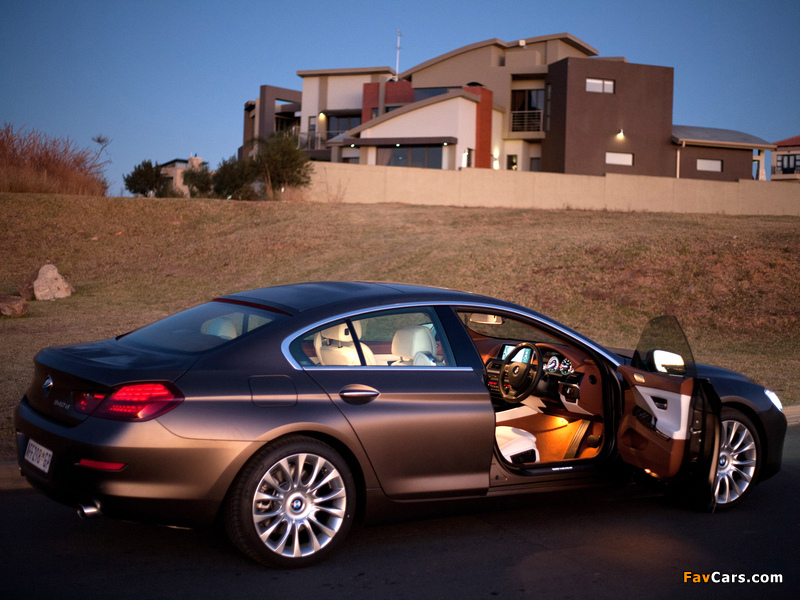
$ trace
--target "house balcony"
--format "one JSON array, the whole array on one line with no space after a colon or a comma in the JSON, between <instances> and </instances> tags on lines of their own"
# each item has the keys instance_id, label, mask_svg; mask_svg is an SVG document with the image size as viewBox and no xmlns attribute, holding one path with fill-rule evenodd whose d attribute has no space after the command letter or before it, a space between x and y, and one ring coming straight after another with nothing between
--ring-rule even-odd
<instances>
[{"instance_id":1,"label":"house balcony","mask_svg":"<svg viewBox=\"0 0 800 600\"><path fill-rule=\"evenodd\" d=\"M800 182L800 168L790 168L772 167L771 176L771 181L796 181Z\"/></svg>"},{"instance_id":2,"label":"house balcony","mask_svg":"<svg viewBox=\"0 0 800 600\"><path fill-rule=\"evenodd\" d=\"M331 150L327 143L332 136L325 132L322 133L318 132L306 132L298 134L298 147L306 152L311 160L321 160L323 161L330 160Z\"/></svg>"},{"instance_id":3,"label":"house balcony","mask_svg":"<svg viewBox=\"0 0 800 600\"><path fill-rule=\"evenodd\" d=\"M511 111L511 132L542 132L543 120L543 110L529 110L527 111Z\"/></svg>"}]
</instances>

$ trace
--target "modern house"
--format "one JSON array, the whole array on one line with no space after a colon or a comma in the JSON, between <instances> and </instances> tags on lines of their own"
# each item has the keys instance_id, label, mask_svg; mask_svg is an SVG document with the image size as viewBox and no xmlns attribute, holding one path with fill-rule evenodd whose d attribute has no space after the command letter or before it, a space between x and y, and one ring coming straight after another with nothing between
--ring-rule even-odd
<instances>
[{"instance_id":1,"label":"modern house","mask_svg":"<svg viewBox=\"0 0 800 600\"><path fill-rule=\"evenodd\" d=\"M292 128L312 159L373 165L409 166L440 169L483 168L593 175L611 173L733 181L753 178L753 161L758 165L757 178L765 179L764 152L775 147L757 137L727 130L672 125L673 68L629 63L625 58L599 58L597 50L566 32L509 42L493 39L465 46L425 62L399 74L389 67L298 71L302 81L302 93L262 85L260 99L246 103L242 155L255 135Z\"/></svg>"},{"instance_id":2,"label":"modern house","mask_svg":"<svg viewBox=\"0 0 800 600\"><path fill-rule=\"evenodd\" d=\"M800 182L800 135L775 142L776 149L772 153L772 162L771 179L774 181L783 181Z\"/></svg>"},{"instance_id":3,"label":"modern house","mask_svg":"<svg viewBox=\"0 0 800 600\"><path fill-rule=\"evenodd\" d=\"M165 163L160 166L160 171L162 176L167 182L170 189L177 191L188 197L190 191L183 181L183 173L189 169L201 169L205 163L200 157L192 156L187 159L174 159Z\"/></svg>"}]
</instances>

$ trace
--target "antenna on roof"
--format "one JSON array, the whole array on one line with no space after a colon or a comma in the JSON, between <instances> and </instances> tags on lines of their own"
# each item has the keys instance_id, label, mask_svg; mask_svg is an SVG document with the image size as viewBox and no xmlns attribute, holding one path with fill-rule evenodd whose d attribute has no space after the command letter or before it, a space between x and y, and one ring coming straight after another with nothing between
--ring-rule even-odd
<instances>
[{"instance_id":1,"label":"antenna on roof","mask_svg":"<svg viewBox=\"0 0 800 600\"><path fill-rule=\"evenodd\" d=\"M401 48L400 43L400 39L402 36L401 32L398 28L397 33L396 58L396 64L395 75L394 80L397 81L399 74L399 68L400 52Z\"/></svg>"}]
</instances>

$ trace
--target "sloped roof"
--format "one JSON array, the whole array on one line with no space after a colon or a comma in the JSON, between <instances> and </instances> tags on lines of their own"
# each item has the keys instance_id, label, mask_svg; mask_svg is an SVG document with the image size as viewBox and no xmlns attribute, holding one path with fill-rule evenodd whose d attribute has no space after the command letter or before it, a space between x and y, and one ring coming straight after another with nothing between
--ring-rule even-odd
<instances>
[{"instance_id":1,"label":"sloped roof","mask_svg":"<svg viewBox=\"0 0 800 600\"><path fill-rule=\"evenodd\" d=\"M352 137L358 135L363 131L383 123L388 120L396 118L402 115L436 103L451 100L455 98L463 98L475 102L480 101L478 96L466 90L461 89L435 96L401 106L396 109L379 116L361 124L347 131L347 137ZM333 140L328 141L330 144Z\"/></svg>"},{"instance_id":2,"label":"sloped roof","mask_svg":"<svg viewBox=\"0 0 800 600\"><path fill-rule=\"evenodd\" d=\"M765 149L774 149L775 145L755 136L734 130L703 127L672 125L673 141L679 144L692 145L736 148Z\"/></svg>"},{"instance_id":3,"label":"sloped roof","mask_svg":"<svg viewBox=\"0 0 800 600\"><path fill-rule=\"evenodd\" d=\"M370 75L374 74L381 75L381 74L394 76L395 72L393 68L386 66L381 67L342 68L306 70L297 71L297 75L301 77L332 76Z\"/></svg>"},{"instance_id":4,"label":"sloped roof","mask_svg":"<svg viewBox=\"0 0 800 600\"><path fill-rule=\"evenodd\" d=\"M409 69L397 75L399 79L406 79L418 71L463 53L487 46L494 45L506 49L514 48L520 46L523 41L526 45L554 40L559 40L579 50L588 56L595 56L599 54L597 50L571 34L567 33L560 33L533 37L512 42L507 42L494 38L471 44L454 50L424 62Z\"/></svg>"},{"instance_id":5,"label":"sloped roof","mask_svg":"<svg viewBox=\"0 0 800 600\"><path fill-rule=\"evenodd\" d=\"M777 147L800 146L800 135L796 135L798 136L791 137L774 143Z\"/></svg>"}]
</instances>

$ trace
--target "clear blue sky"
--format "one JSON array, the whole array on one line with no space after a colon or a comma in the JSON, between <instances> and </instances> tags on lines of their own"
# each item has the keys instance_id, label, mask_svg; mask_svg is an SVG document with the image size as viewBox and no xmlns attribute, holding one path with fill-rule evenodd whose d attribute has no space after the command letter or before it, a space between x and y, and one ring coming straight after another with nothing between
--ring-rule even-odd
<instances>
[{"instance_id":1,"label":"clear blue sky","mask_svg":"<svg viewBox=\"0 0 800 600\"><path fill-rule=\"evenodd\" d=\"M674 124L737 129L772 142L800 134L800 2L796 0L749 1L741 0L530 0L510 4L472 0L295 1L129 0L2 0L0 11L0 122L36 129L55 137L68 137L82 147L93 147L91 137L101 133L113 139L107 171L111 195L121 194L123 176L144 159L162 162L196 153L213 167L234 154L241 143L243 103L256 98L262 83L301 89L297 70L395 65L396 29L402 30L400 71L451 50L493 37L506 41L567 31L597 49L601 56L624 56L631 62L674 67Z\"/></svg>"}]
</instances>

